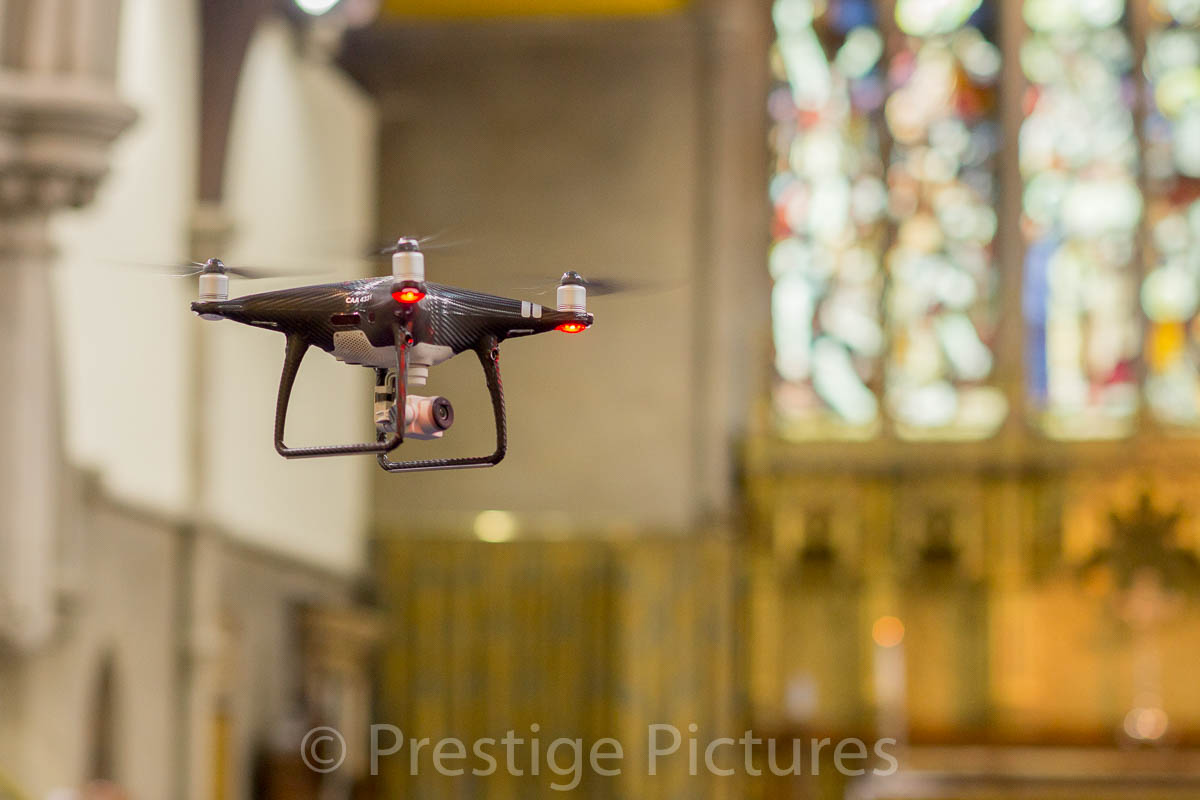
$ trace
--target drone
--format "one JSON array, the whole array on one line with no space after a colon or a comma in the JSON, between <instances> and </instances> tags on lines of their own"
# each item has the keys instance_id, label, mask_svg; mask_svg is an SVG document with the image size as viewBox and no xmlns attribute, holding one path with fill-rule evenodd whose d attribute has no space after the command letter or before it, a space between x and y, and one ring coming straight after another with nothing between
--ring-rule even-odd
<instances>
[{"instance_id":1,"label":"drone","mask_svg":"<svg viewBox=\"0 0 1200 800\"><path fill-rule=\"evenodd\" d=\"M500 463L507 453L506 411L499 365L499 345L503 340L553 331L578 334L593 325L594 316L586 311L589 283L573 270L563 274L556 289L556 308L433 283L425 280L424 256L417 239L404 237L383 253L391 255L392 275L258 293L229 299L229 276L264 277L249 270L229 267L216 258L194 264L190 274L199 275L199 298L190 308L204 320L227 320L282 333L286 339L284 361L275 405L274 449L285 458L307 458L376 453L379 465L389 473L491 467ZM304 356L314 345L344 363L375 370L374 417L376 440L372 442L291 448L283 440L292 389ZM395 461L388 456L407 439L440 439L454 422L453 406L445 397L413 395L407 388L425 386L430 368L470 349L481 364L493 409L496 439L495 451L485 456Z\"/></svg>"}]
</instances>

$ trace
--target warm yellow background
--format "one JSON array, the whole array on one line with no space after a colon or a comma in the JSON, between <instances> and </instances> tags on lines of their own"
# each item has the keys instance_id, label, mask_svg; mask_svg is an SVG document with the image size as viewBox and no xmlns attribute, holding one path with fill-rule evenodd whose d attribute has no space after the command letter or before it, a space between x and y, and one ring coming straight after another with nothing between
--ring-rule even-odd
<instances>
[{"instance_id":1,"label":"warm yellow background","mask_svg":"<svg viewBox=\"0 0 1200 800\"><path fill-rule=\"evenodd\" d=\"M688 0L383 0L384 15L403 17L446 18L444 19L582 15L591 16L616 16L656 14L677 10L686 5Z\"/></svg>"}]
</instances>

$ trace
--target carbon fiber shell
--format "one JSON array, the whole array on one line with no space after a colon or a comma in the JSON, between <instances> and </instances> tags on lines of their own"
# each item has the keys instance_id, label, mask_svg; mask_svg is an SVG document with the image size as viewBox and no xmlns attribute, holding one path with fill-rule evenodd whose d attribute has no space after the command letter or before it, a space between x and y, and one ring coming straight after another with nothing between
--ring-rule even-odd
<instances>
[{"instance_id":1,"label":"carbon fiber shell","mask_svg":"<svg viewBox=\"0 0 1200 800\"><path fill-rule=\"evenodd\" d=\"M190 306L195 313L214 315L251 326L302 336L310 344L332 353L335 332L361 330L375 347L393 347L391 324L394 316L407 310L391 296L393 278L387 276L253 294L224 301L196 301ZM493 336L498 340L548 331L568 321L591 325L594 317L586 313L557 311L517 300L426 282L426 296L410 310L413 343L448 347L456 354L475 348L485 337Z\"/></svg>"}]
</instances>

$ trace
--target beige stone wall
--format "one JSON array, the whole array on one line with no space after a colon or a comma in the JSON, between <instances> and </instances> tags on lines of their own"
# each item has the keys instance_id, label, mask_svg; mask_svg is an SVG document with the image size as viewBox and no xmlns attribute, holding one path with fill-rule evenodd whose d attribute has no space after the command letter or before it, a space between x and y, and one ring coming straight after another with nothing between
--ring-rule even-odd
<instances>
[{"instance_id":1,"label":"beige stone wall","mask_svg":"<svg viewBox=\"0 0 1200 800\"><path fill-rule=\"evenodd\" d=\"M116 78L120 95L137 110L139 120L114 143L110 172L91 205L58 213L51 221L57 256L53 272L59 311L52 320L59 345L59 380L67 390L59 402L66 456L71 463L97 472L102 484L111 495L163 513L180 513L188 507L192 476L189 455L189 376L195 367L190 354L197 327L179 308L195 290L188 282L165 280L151 270L123 268L125 264L157 264L187 261L187 231L196 195L194 154L197 146L199 19L190 0L123 0L116 51ZM137 314L105 314L98 320L93 308L136 307Z\"/></svg>"},{"instance_id":2,"label":"beige stone wall","mask_svg":"<svg viewBox=\"0 0 1200 800\"><path fill-rule=\"evenodd\" d=\"M283 750L292 756L299 744L288 737L304 681L298 613L304 606L345 607L356 597L354 581L328 571L309 567L266 550L232 544L223 552L221 582L223 649L218 703L230 725L229 758L224 789L226 798L253 798L253 778L256 761L264 750Z\"/></svg>"},{"instance_id":3,"label":"beige stone wall","mask_svg":"<svg viewBox=\"0 0 1200 800\"><path fill-rule=\"evenodd\" d=\"M719 14L697 4L685 13L635 20L422 26L393 32L346 58L365 63L366 82L381 99L379 232L442 235L426 255L430 280L483 288L553 305L553 287L564 270L643 282L655 290L591 300L597 324L581 336L548 335L503 345L502 368L509 411L510 455L499 468L470 473L376 477L376 510L381 524L400 532L486 508L506 508L556 527L687 531L698 519L730 510L732 454L761 352L752 345L767 321L754 301L762 233L758 101L747 111L764 59L755 27L736 15L747 3L719 3ZM406 455L488 450L491 419L477 365L461 358L435 370L429 386L456 403L456 426L443 442L406 444Z\"/></svg>"},{"instance_id":4,"label":"beige stone wall","mask_svg":"<svg viewBox=\"0 0 1200 800\"><path fill-rule=\"evenodd\" d=\"M346 604L353 591L345 579L271 553L241 545L217 532L208 532L216 550L206 575L217 597L217 626L200 632L184 615L194 534L187 525L122 506L93 491L78 518L85 533L76 561L80 586L62 606L57 634L45 647L33 654L0 653L0 772L31 797L42 797L55 788L78 787L90 778L98 736L111 737L114 777L137 798L178 797L190 781L183 763L192 743L185 720L192 681L200 669L213 668L213 691L197 711L200 729L216 736L219 719L228 725L221 768L213 751L200 767L206 778L223 778L226 797L250 797L255 759L284 735L302 681L295 613L303 604ZM98 719L99 679L105 659L113 661L112 713Z\"/></svg>"},{"instance_id":5,"label":"beige stone wall","mask_svg":"<svg viewBox=\"0 0 1200 800\"><path fill-rule=\"evenodd\" d=\"M197 290L195 280L167 280L151 267L211 256L277 271L285 278L233 284L234 295L360 276L370 267L354 259L368 242L374 192L375 122L373 103L332 64L305 55L291 26L277 15L263 19L249 47L231 123L223 217L230 227L216 251L190 252L196 205L197 116L200 100L199 11L186 0L125 0L117 75L120 91L138 109L139 121L115 147L112 170L93 206L56 215L53 234L62 252L54 286L62 311L55 320L61 348L62 416L70 462L97 471L106 489L123 500L166 513L190 513L226 528L241 539L351 573L361 568L369 507L367 461L348 458L286 463L274 451L270 432L283 349L282 336L240 326L204 323L187 309ZM370 377L366 370L351 370L322 354L306 361L290 423L297 439L315 442L358 439L370 431ZM137 313L95 315L96 306L135 308Z\"/></svg>"},{"instance_id":6,"label":"beige stone wall","mask_svg":"<svg viewBox=\"0 0 1200 800\"><path fill-rule=\"evenodd\" d=\"M663 292L592 300L597 325L579 336L548 335L503 345L501 365L509 411L510 454L500 467L487 471L405 476L402 493L394 476L376 477L378 513L387 522L433 517L445 510L492 508L569 512L576 525L597 516L677 529L687 524L693 500L693 427L696 410L691 285L697 211L697 50L685 19L649 22L655 34L634 30L632 42L618 35L591 38L585 45L569 34L507 36L499 31L468 33L464 47L447 31L408 57L397 73L412 75L383 106L379 223L381 230L433 233L449 225L445 240L469 239L469 243L426 254L429 279L471 287L552 289L566 269L662 283ZM460 358L432 373L430 386L456 403L456 427L437 450L468 454L488 450L491 420L477 365ZM553 305L554 294L528 298Z\"/></svg>"},{"instance_id":7,"label":"beige stone wall","mask_svg":"<svg viewBox=\"0 0 1200 800\"><path fill-rule=\"evenodd\" d=\"M290 24L271 15L261 22L247 52L232 118L223 207L233 227L219 255L231 264L257 264L287 277L233 284L234 295L361 277L371 269L360 257L368 242L373 210L376 121L372 100L328 62L306 57ZM363 568L372 460L351 458L284 460L274 450L272 437L275 403L284 347L282 335L235 324L209 324L193 319L203 350L192 366L203 401L199 413L201 505L205 516L247 542L351 574ZM370 436L371 371L343 365L321 351L308 357L296 385L288 438L314 444L364 440Z\"/></svg>"},{"instance_id":8,"label":"beige stone wall","mask_svg":"<svg viewBox=\"0 0 1200 800\"><path fill-rule=\"evenodd\" d=\"M85 581L62 609L56 636L33 656L5 655L0 661L0 694L5 705L0 743L0 768L31 796L40 797L53 788L79 785L87 774L93 750L98 682L103 660L111 656L114 665L116 713L109 723L118 740L113 750L121 778L149 796L168 796L173 788L174 732L178 727L176 674L177 610L176 570L179 542L169 525L98 503L85 511L86 532L78 567Z\"/></svg>"}]
</instances>

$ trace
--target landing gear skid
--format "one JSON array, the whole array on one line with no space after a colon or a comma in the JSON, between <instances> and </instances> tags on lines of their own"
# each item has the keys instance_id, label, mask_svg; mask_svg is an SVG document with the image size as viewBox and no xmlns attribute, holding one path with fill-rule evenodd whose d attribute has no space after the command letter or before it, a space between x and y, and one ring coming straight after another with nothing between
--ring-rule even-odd
<instances>
[{"instance_id":1,"label":"landing gear skid","mask_svg":"<svg viewBox=\"0 0 1200 800\"><path fill-rule=\"evenodd\" d=\"M492 467L504 459L507 449L506 412L499 366L499 343L495 337L486 337L477 344L476 353L483 369L494 412L496 435L496 450L487 456L401 461L392 461L387 455L402 444L405 424L407 395L406 382L407 359L410 340L407 330L398 321L393 327L397 359L394 373L397 377L392 416L396 422L389 431L377 423L378 437L376 442L306 447L288 447L284 441L286 418L291 394L300 365L310 345L300 334L288 334L284 362L277 398L274 437L276 452L287 458L306 458L371 453L377 454L380 466L388 472L429 471L447 469ZM389 370L376 370L376 386L387 386Z\"/></svg>"},{"instance_id":2,"label":"landing gear skid","mask_svg":"<svg viewBox=\"0 0 1200 800\"><path fill-rule=\"evenodd\" d=\"M378 459L380 466L388 472L425 471L466 468L481 468L495 466L506 456L507 446L506 412L499 366L499 347L496 337L488 337L477 343L476 352L483 369L494 412L496 436L496 450L491 454L486 456L406 461L392 461L387 454L395 447L379 452ZM400 421L404 419L405 381L401 378L397 382L397 407ZM403 376L403 370L398 370L398 375Z\"/></svg>"},{"instance_id":3,"label":"landing gear skid","mask_svg":"<svg viewBox=\"0 0 1200 800\"><path fill-rule=\"evenodd\" d=\"M300 334L289 334L287 338L284 363L277 398L274 437L275 448L279 454L287 458L304 458L369 453L378 453L382 456L399 446L403 440L402 428L376 442L371 442L340 445L291 448L283 442L287 412L291 393L301 362L310 345ZM397 322L393 324L396 355L396 370L398 375L403 375L406 368L409 337L406 330ZM395 407L399 419L404 419L406 398L403 383L399 381Z\"/></svg>"}]
</instances>

